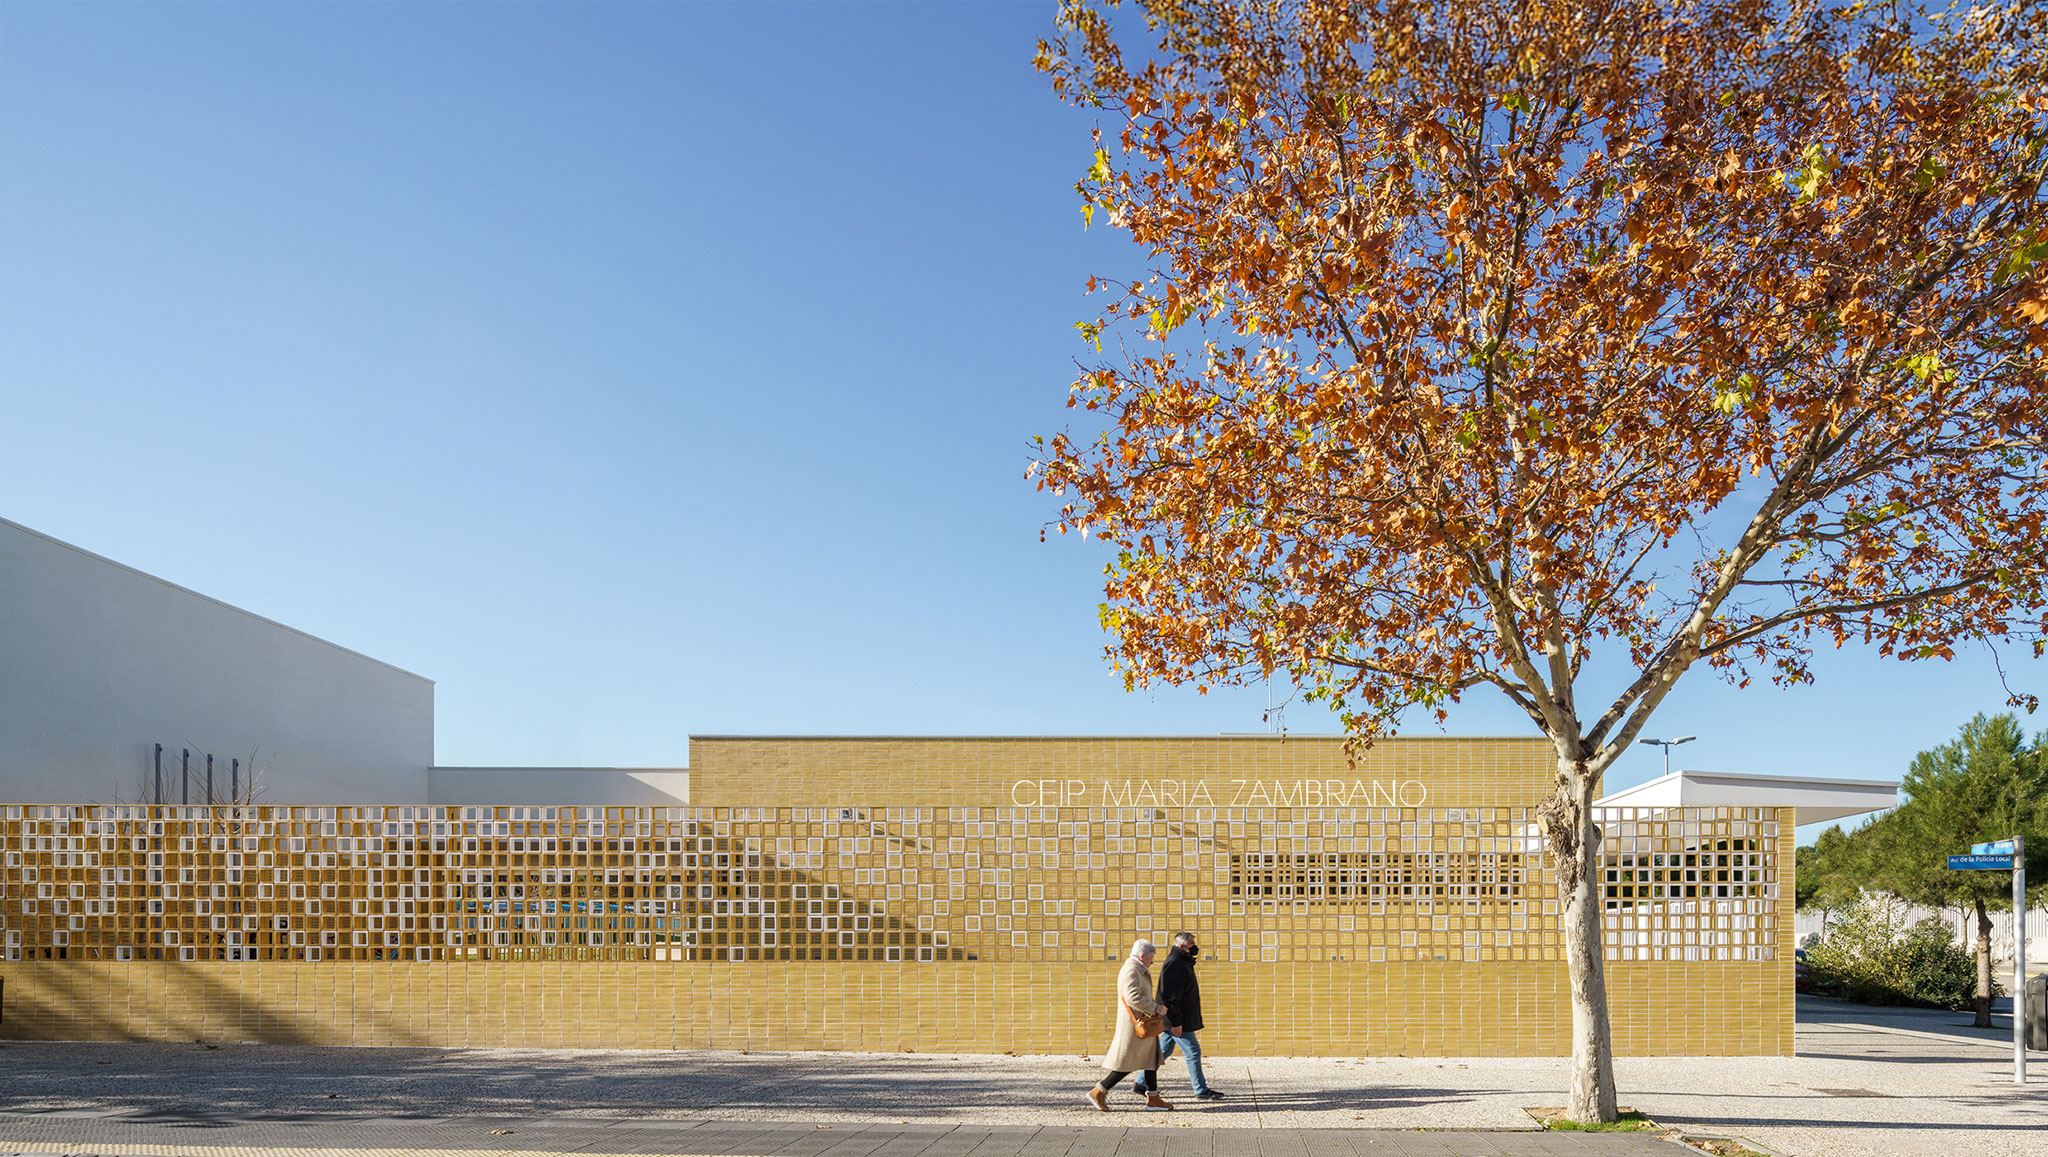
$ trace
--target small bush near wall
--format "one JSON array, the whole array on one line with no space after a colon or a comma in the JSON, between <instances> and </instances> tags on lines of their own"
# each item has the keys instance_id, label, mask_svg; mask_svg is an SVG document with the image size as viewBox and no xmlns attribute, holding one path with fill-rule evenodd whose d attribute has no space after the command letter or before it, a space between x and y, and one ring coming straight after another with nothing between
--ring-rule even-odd
<instances>
[{"instance_id":1,"label":"small bush near wall","mask_svg":"<svg viewBox=\"0 0 2048 1157\"><path fill-rule=\"evenodd\" d=\"M1907 1005L1961 1010L1971 1007L1976 993L1975 957L1954 942L1952 931L1932 917L1908 925L1905 905L1885 896L1866 895L1838 911L1819 940L1807 950L1806 961L1821 989L1834 991L1854 1002L1875 1005Z\"/></svg>"}]
</instances>

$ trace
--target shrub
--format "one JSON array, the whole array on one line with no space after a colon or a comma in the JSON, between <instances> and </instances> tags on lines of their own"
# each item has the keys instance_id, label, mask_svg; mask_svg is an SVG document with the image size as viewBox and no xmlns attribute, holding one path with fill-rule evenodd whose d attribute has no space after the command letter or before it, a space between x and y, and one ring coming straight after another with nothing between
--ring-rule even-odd
<instances>
[{"instance_id":1,"label":"shrub","mask_svg":"<svg viewBox=\"0 0 2048 1157\"><path fill-rule=\"evenodd\" d=\"M1806 962L1820 984L1855 1002L1876 1005L1910 1005L1962 1010L1972 1006L1976 991L1976 961L1972 954L1956 943L1950 930L1932 917L1907 926L1903 906L1890 898L1866 895L1839 911L1820 940L1807 950Z\"/></svg>"}]
</instances>

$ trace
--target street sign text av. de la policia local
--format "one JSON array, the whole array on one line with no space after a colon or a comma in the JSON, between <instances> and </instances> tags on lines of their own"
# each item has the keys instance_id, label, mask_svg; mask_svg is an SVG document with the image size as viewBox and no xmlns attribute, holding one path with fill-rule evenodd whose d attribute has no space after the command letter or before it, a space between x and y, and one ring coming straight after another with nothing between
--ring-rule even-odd
<instances>
[{"instance_id":1,"label":"street sign text av. de la policia local","mask_svg":"<svg viewBox=\"0 0 2048 1157\"><path fill-rule=\"evenodd\" d=\"M1948 868L1952 870L2011 870L2015 867L2016 840L2004 840L1995 842L1974 844L1968 855L1948 855Z\"/></svg>"}]
</instances>

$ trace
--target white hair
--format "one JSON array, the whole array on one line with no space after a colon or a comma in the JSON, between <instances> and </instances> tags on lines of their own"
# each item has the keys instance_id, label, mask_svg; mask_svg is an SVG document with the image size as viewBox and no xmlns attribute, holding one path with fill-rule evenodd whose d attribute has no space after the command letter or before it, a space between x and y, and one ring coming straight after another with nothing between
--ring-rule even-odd
<instances>
[{"instance_id":1,"label":"white hair","mask_svg":"<svg viewBox=\"0 0 2048 1157\"><path fill-rule=\"evenodd\" d=\"M1155 953L1156 947L1150 939L1139 938L1133 942L1130 951L1130 958L1138 958Z\"/></svg>"}]
</instances>

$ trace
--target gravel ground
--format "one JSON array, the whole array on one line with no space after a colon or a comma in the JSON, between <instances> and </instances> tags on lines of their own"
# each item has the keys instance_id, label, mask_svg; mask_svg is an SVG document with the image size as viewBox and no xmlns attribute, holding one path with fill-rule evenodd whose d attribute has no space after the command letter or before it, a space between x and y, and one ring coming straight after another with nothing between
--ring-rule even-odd
<instances>
[{"instance_id":1,"label":"gravel ground","mask_svg":"<svg viewBox=\"0 0 2048 1157\"><path fill-rule=\"evenodd\" d=\"M1099 1073L1089 1058L822 1053L388 1049L10 1042L0 1047L0 1113L91 1112L258 1118L280 1115L663 1119L1010 1126L1142 1125L1253 1128L1528 1129L1527 1108L1561 1103L1565 1062L1549 1059L1212 1058L1210 1084L1229 1094L1223 1102L1192 1102L1177 1060L1161 1074L1181 1113L1137 1113L1137 1099L1120 1089L1111 1116L1094 1113L1081 1096ZM1802 998L1797 1058L1623 1059L1617 1071L1624 1104L1686 1131L1741 1136L1787 1157L2048 1157L2048 1055L2037 1054L2032 1085L2012 1085L2010 1036L1966 1028L1967 1015L1911 1010L1878 1010Z\"/></svg>"}]
</instances>

